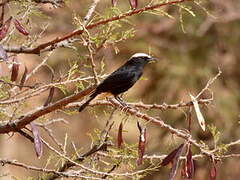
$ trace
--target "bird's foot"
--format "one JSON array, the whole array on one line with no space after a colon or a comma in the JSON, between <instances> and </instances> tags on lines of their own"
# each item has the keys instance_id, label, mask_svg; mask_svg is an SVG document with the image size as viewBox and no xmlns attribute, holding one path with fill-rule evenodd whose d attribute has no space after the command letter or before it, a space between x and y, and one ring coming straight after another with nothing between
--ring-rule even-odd
<instances>
[{"instance_id":1,"label":"bird's foot","mask_svg":"<svg viewBox=\"0 0 240 180\"><path fill-rule=\"evenodd\" d=\"M126 106L127 106L127 105L121 97L117 96L115 96L115 98L123 107Z\"/></svg>"}]
</instances>

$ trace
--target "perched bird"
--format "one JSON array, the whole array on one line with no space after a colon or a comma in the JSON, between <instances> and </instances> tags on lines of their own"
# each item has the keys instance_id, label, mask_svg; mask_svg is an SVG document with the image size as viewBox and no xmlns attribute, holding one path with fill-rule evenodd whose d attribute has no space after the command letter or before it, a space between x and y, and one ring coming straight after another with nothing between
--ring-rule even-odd
<instances>
[{"instance_id":1,"label":"perched bird","mask_svg":"<svg viewBox=\"0 0 240 180\"><path fill-rule=\"evenodd\" d=\"M121 99L118 95L123 93L133 86L143 73L143 68L144 70L145 65L152 61L156 60L157 59L151 57L151 56L144 53L136 53L124 64L111 74L99 84L89 97L89 98L85 103L80 106L79 111L80 112L98 95L102 93L110 93L122 104L123 104Z\"/></svg>"}]
</instances>

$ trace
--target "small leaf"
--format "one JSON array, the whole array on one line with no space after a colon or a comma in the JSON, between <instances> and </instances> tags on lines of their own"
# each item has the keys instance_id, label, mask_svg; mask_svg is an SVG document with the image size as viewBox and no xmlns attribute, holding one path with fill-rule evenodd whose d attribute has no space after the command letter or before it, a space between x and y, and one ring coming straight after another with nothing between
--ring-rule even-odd
<instances>
[{"instance_id":1,"label":"small leaf","mask_svg":"<svg viewBox=\"0 0 240 180\"><path fill-rule=\"evenodd\" d=\"M36 154L38 158L41 158L43 150L42 146L42 142L40 137L39 132L36 126L32 121L30 124L31 127L34 140L34 146Z\"/></svg>"},{"instance_id":2,"label":"small leaf","mask_svg":"<svg viewBox=\"0 0 240 180\"><path fill-rule=\"evenodd\" d=\"M184 144L182 144L177 148L175 149L163 159L160 165L162 166L166 166L167 165L171 162L173 162L173 160L176 156L180 150L182 150Z\"/></svg>"},{"instance_id":3,"label":"small leaf","mask_svg":"<svg viewBox=\"0 0 240 180\"><path fill-rule=\"evenodd\" d=\"M118 131L117 143L117 147L120 148L121 148L121 147L123 143L123 138L122 134L123 126L122 121L119 126Z\"/></svg>"},{"instance_id":4,"label":"small leaf","mask_svg":"<svg viewBox=\"0 0 240 180\"><path fill-rule=\"evenodd\" d=\"M193 103L194 107L197 117L199 124L203 131L205 131L206 128L205 121L201 112L199 106L198 102L195 97L190 94L191 99Z\"/></svg>"},{"instance_id":5,"label":"small leaf","mask_svg":"<svg viewBox=\"0 0 240 180\"><path fill-rule=\"evenodd\" d=\"M211 167L210 174L210 180L216 180L217 173L215 164Z\"/></svg>"},{"instance_id":6,"label":"small leaf","mask_svg":"<svg viewBox=\"0 0 240 180\"><path fill-rule=\"evenodd\" d=\"M3 25L0 29L0 40L2 40L6 35L9 29L11 23L12 17L10 17Z\"/></svg>"},{"instance_id":7,"label":"small leaf","mask_svg":"<svg viewBox=\"0 0 240 180\"><path fill-rule=\"evenodd\" d=\"M132 9L136 9L138 5L138 0L129 0L130 5Z\"/></svg>"},{"instance_id":8,"label":"small leaf","mask_svg":"<svg viewBox=\"0 0 240 180\"><path fill-rule=\"evenodd\" d=\"M17 61L16 57L14 57L13 62L12 68L11 79L12 82L16 81L16 80L18 76L19 69L20 65Z\"/></svg>"},{"instance_id":9,"label":"small leaf","mask_svg":"<svg viewBox=\"0 0 240 180\"><path fill-rule=\"evenodd\" d=\"M176 152L173 160L172 163L173 164L170 172L168 180L173 180L176 174L178 168L180 156L181 156L183 150L184 144L181 144L176 150Z\"/></svg>"},{"instance_id":10,"label":"small leaf","mask_svg":"<svg viewBox=\"0 0 240 180\"><path fill-rule=\"evenodd\" d=\"M0 58L4 60L4 61L8 61L8 56L2 45L0 43Z\"/></svg>"},{"instance_id":11,"label":"small leaf","mask_svg":"<svg viewBox=\"0 0 240 180\"><path fill-rule=\"evenodd\" d=\"M137 165L141 165L142 163L145 150L146 138L146 128L142 128L139 123L138 121L137 124L140 134L139 137L138 152L138 154Z\"/></svg>"},{"instance_id":12,"label":"small leaf","mask_svg":"<svg viewBox=\"0 0 240 180\"><path fill-rule=\"evenodd\" d=\"M52 101L55 89L55 87L51 87L49 93L48 97L45 103L44 102L44 106L48 106L48 104Z\"/></svg>"},{"instance_id":13,"label":"small leaf","mask_svg":"<svg viewBox=\"0 0 240 180\"><path fill-rule=\"evenodd\" d=\"M30 35L28 34L30 33L26 31L26 30L17 19L14 19L14 24L16 29L22 34L26 36Z\"/></svg>"},{"instance_id":14,"label":"small leaf","mask_svg":"<svg viewBox=\"0 0 240 180\"><path fill-rule=\"evenodd\" d=\"M24 85L27 75L28 71L27 67L25 64L25 69L20 82L20 90L21 90L23 85Z\"/></svg>"},{"instance_id":15,"label":"small leaf","mask_svg":"<svg viewBox=\"0 0 240 180\"><path fill-rule=\"evenodd\" d=\"M116 6L117 2L117 0L112 0L112 6Z\"/></svg>"}]
</instances>

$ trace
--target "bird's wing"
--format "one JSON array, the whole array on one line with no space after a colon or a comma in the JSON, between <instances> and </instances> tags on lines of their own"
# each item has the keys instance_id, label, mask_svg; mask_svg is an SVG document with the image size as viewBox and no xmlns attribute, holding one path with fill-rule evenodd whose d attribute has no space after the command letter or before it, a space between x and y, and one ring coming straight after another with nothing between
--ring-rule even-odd
<instances>
[{"instance_id":1,"label":"bird's wing","mask_svg":"<svg viewBox=\"0 0 240 180\"><path fill-rule=\"evenodd\" d=\"M137 81L141 74L137 75L135 69L129 68L120 68L111 74L101 83L99 85L97 88L97 90L99 93L104 92L109 92L116 91L120 93L121 93L132 87L135 82ZM118 94L117 92L116 94Z\"/></svg>"}]
</instances>

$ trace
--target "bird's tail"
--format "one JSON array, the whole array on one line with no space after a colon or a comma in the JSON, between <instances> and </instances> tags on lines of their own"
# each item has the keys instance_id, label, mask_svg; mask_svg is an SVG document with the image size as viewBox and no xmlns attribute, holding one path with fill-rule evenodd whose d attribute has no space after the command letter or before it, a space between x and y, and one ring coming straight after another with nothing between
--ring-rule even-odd
<instances>
[{"instance_id":1,"label":"bird's tail","mask_svg":"<svg viewBox=\"0 0 240 180\"><path fill-rule=\"evenodd\" d=\"M79 112L83 111L88 104L98 95L96 92L95 90L95 92L91 94L89 98L85 103L80 106L79 111Z\"/></svg>"}]
</instances>

